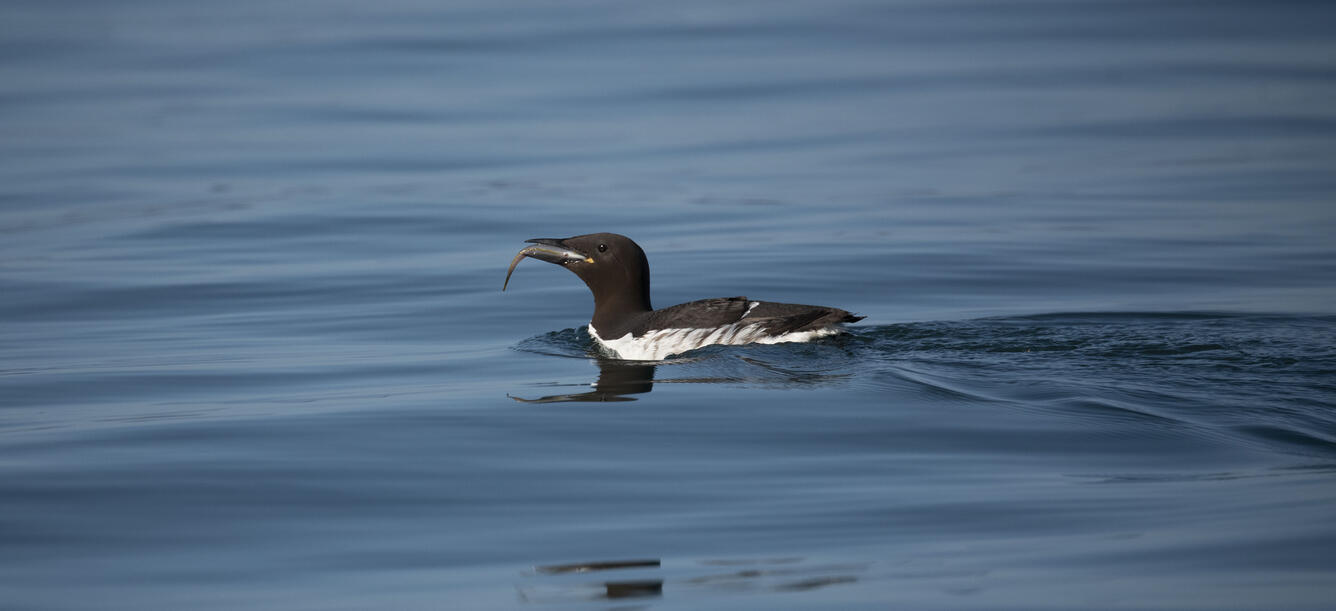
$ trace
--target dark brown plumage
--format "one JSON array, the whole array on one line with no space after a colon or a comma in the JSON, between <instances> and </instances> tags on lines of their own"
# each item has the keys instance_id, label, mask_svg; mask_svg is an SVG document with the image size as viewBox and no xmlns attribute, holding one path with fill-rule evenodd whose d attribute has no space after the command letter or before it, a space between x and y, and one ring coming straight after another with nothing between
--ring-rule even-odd
<instances>
[{"instance_id":1,"label":"dark brown plumage","mask_svg":"<svg viewBox=\"0 0 1336 611\"><path fill-rule=\"evenodd\" d=\"M784 337L809 332L814 336L836 332L839 324L855 322L864 318L838 308L751 300L742 296L694 301L658 310L653 309L650 302L650 281L648 260L643 251L633 240L617 234L597 233L562 239L533 239L527 241L536 245L521 250L511 265L511 272L522 258L531 257L565 266L584 281L594 296L595 308L589 331L605 347L619 352L665 356L712 344L739 344L756 342L801 341ZM672 342L671 346L636 346L637 342ZM623 354L623 358L639 358Z\"/></svg>"}]
</instances>

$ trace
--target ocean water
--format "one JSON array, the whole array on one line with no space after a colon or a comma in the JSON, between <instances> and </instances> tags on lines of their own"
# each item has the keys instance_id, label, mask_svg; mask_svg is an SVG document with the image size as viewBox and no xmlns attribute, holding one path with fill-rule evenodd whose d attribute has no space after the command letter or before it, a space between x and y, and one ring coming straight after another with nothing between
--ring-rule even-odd
<instances>
[{"instance_id":1,"label":"ocean water","mask_svg":"<svg viewBox=\"0 0 1336 611\"><path fill-rule=\"evenodd\" d=\"M17 2L0 5L0 603L5 609L1330 609L1336 590L1336 6L1321 2L375 2ZM708 348L655 364L601 358L583 327L593 308L587 289L565 269L525 260L502 294L505 267L527 238L626 233L649 252L656 306L721 295L836 306L868 316L843 335L805 344Z\"/></svg>"}]
</instances>

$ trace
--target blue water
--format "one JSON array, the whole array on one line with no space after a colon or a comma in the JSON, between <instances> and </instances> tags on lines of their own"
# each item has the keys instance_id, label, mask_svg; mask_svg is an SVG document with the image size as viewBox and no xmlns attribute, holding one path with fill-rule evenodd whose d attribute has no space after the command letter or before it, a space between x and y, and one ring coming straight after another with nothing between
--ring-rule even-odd
<instances>
[{"instance_id":1,"label":"blue water","mask_svg":"<svg viewBox=\"0 0 1336 611\"><path fill-rule=\"evenodd\" d=\"M783 609L1326 609L1336 597L1336 39L1336 5L1319 2L449 2L129 2L6 2L0 9L0 606L9 609ZM868 316L847 334L808 344L709 348L652 365L599 359L584 328L593 307L586 288L562 268L526 260L500 293L506 265L527 239L597 231L627 233L650 254L656 306L729 295L836 306Z\"/></svg>"}]
</instances>

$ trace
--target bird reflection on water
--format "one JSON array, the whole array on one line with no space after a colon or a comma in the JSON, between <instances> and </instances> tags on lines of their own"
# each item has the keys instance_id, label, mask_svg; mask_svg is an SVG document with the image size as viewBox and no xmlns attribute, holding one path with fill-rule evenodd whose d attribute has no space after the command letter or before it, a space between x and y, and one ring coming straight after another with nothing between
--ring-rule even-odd
<instances>
[{"instance_id":1,"label":"bird reflection on water","mask_svg":"<svg viewBox=\"0 0 1336 611\"><path fill-rule=\"evenodd\" d=\"M669 361L632 361L607 358L599 354L590 359L599 367L600 375L590 391L549 395L536 398L525 398L507 394L511 399L523 403L595 402L625 402L638 400L631 395L650 393L655 382L656 367L664 364L706 367L716 374L726 372L734 375L716 375L697 377L676 377L658 380L659 383L735 384L782 385L810 385L830 382L847 378L849 374L804 371L783 367L754 358L742 356L726 359L707 357L695 359L677 359ZM743 364L742 372L732 365Z\"/></svg>"},{"instance_id":2,"label":"bird reflection on water","mask_svg":"<svg viewBox=\"0 0 1336 611\"><path fill-rule=\"evenodd\" d=\"M628 395L647 393L652 389L656 365L640 362L601 358L594 359L600 370L599 378L593 385L593 390L579 393L559 394L530 399L509 395L513 400L524 403L599 402L635 401L637 399Z\"/></svg>"},{"instance_id":3,"label":"bird reflection on water","mask_svg":"<svg viewBox=\"0 0 1336 611\"><path fill-rule=\"evenodd\" d=\"M605 600L664 597L668 589L689 598L722 594L731 595L742 593L793 593L854 584L867 579L871 562L837 563L814 563L803 557L759 557L754 558L702 559L675 559L666 573L662 570L663 564L659 558L569 563L537 566L523 573L525 580L515 586L521 601L526 603L561 604ZM617 574L618 578L609 578L609 574Z\"/></svg>"}]
</instances>

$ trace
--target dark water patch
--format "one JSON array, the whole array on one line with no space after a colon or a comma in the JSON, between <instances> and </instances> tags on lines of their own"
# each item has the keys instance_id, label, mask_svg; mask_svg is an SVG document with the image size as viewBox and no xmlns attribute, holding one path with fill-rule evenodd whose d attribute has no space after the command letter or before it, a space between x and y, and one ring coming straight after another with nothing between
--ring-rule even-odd
<instances>
[{"instance_id":1,"label":"dark water patch","mask_svg":"<svg viewBox=\"0 0 1336 611\"><path fill-rule=\"evenodd\" d=\"M1326 431L1303 431L1271 425L1247 425L1238 427L1237 431L1242 434L1258 438L1277 445L1293 447L1297 449L1311 451L1323 455L1336 455L1336 428L1332 427Z\"/></svg>"},{"instance_id":2,"label":"dark water patch","mask_svg":"<svg viewBox=\"0 0 1336 611\"><path fill-rule=\"evenodd\" d=\"M1204 62L1179 64L1147 63L1132 67L1121 64L1075 69L1052 65L1041 69L942 70L870 76L850 76L801 79L792 77L767 81L715 83L648 88L601 95L579 95L550 102L615 108L628 103L679 106L683 104L706 106L727 102L774 103L779 100L862 95L921 95L926 92L968 91L983 88L1032 91L1036 89L1066 90L1076 86L1113 88L1133 86L1148 87L1197 83L1226 82L1241 78L1270 82L1297 81L1336 86L1336 71L1324 65ZM1168 133L1155 132L1156 137L1181 137L1184 130L1209 135L1220 133L1208 128L1228 125L1227 135L1240 136L1266 129L1268 136L1281 133L1310 137L1312 128L1329 129L1331 124L1323 116L1305 117L1245 117L1217 119L1215 125L1190 117L1165 121L1173 127ZM1154 125L1141 125L1133 131L1122 124L1066 125L1056 132L1065 135L1088 135L1130 137L1152 133Z\"/></svg>"},{"instance_id":3,"label":"dark water patch","mask_svg":"<svg viewBox=\"0 0 1336 611\"><path fill-rule=\"evenodd\" d=\"M48 285L42 294L50 301L10 303L8 308L0 309L15 320L47 321L52 320L77 321L115 318L123 321L141 317L174 316L182 312L190 312L197 316L245 311L268 307L289 307L298 303L313 307L346 307L357 302L331 303L331 297L357 294L360 302L378 301L393 293L402 296L439 294L441 288L424 283L405 282L400 278L386 278L379 275L369 275L359 278L339 277L322 286L306 283L300 284L277 278L268 280L169 284L151 286L80 287L62 295ZM352 286L361 287L361 291L347 291Z\"/></svg>"},{"instance_id":4,"label":"dark water patch","mask_svg":"<svg viewBox=\"0 0 1336 611\"><path fill-rule=\"evenodd\" d=\"M1139 423L1158 420L1163 426L1175 426L1184 425L1182 421L1149 411L1153 406L1142 403L1119 402L1083 397L1074 397L1050 402L1056 406L1050 408L1071 412L1082 416L1105 417L1112 419L1123 419Z\"/></svg>"},{"instance_id":5,"label":"dark water patch","mask_svg":"<svg viewBox=\"0 0 1336 611\"><path fill-rule=\"evenodd\" d=\"M1084 475L1080 478L1096 483L1110 484L1131 483L1181 483L1215 481L1226 481L1257 478L1286 477L1311 473L1324 474L1336 472L1336 464L1293 465L1261 470L1215 472L1153 473L1094 475Z\"/></svg>"},{"instance_id":6,"label":"dark water patch","mask_svg":"<svg viewBox=\"0 0 1336 611\"><path fill-rule=\"evenodd\" d=\"M23 237L30 232L66 230L83 225L140 220L162 220L249 209L254 202L243 198L213 197L150 203L139 202L136 194L111 191L92 191L74 188L58 194L39 197L30 194L11 194L13 202L5 202L4 223L0 225L0 234L18 235ZM98 204L90 206L89 201Z\"/></svg>"},{"instance_id":7,"label":"dark water patch","mask_svg":"<svg viewBox=\"0 0 1336 611\"><path fill-rule=\"evenodd\" d=\"M143 241L175 240L196 242L200 241L224 243L233 248L250 243L273 244L275 240L282 242L292 242L321 237L341 237L349 241L370 242L374 235L391 235L403 240L418 235L437 237L453 232L493 232L502 224L468 212L468 206L458 205L451 206L453 214L449 216L399 214L387 215L338 215L334 214L273 216L261 219L248 219L160 225L143 231L123 236L126 240L139 244Z\"/></svg>"},{"instance_id":8,"label":"dark water patch","mask_svg":"<svg viewBox=\"0 0 1336 611\"><path fill-rule=\"evenodd\" d=\"M1039 129L1036 133L1085 138L1127 139L1179 139L1183 138L1208 139L1265 138L1281 137L1290 138L1329 138L1336 133L1336 119L1322 116L1255 116L1204 118L1193 115L1176 118L1143 119L1128 121L1113 121Z\"/></svg>"}]
</instances>

